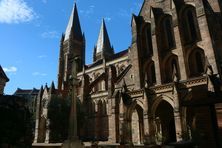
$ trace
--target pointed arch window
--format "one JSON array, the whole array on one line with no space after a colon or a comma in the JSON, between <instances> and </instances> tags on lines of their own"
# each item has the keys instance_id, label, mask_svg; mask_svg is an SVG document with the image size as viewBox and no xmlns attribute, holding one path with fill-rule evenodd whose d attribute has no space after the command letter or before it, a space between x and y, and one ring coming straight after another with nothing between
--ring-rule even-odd
<instances>
[{"instance_id":1,"label":"pointed arch window","mask_svg":"<svg viewBox=\"0 0 222 148\"><path fill-rule=\"evenodd\" d=\"M168 59L164 68L165 70L165 77L164 82L167 83L173 82L173 79L175 73L178 78L179 79L180 79L180 75L179 70L178 60L177 56L173 55L175 56L172 56Z\"/></svg>"},{"instance_id":2,"label":"pointed arch window","mask_svg":"<svg viewBox=\"0 0 222 148\"><path fill-rule=\"evenodd\" d=\"M192 77L201 76L204 72L204 53L201 49L197 49L193 51L189 56L188 63L189 61L189 67L190 77Z\"/></svg>"},{"instance_id":3,"label":"pointed arch window","mask_svg":"<svg viewBox=\"0 0 222 148\"><path fill-rule=\"evenodd\" d=\"M145 52L144 56L152 56L153 54L152 38L151 29L150 25L147 25L144 30L143 35L144 33L144 40L143 38L144 42L144 46Z\"/></svg>"},{"instance_id":4,"label":"pointed arch window","mask_svg":"<svg viewBox=\"0 0 222 148\"><path fill-rule=\"evenodd\" d=\"M148 30L147 28L146 36L147 34L146 40L147 38L147 45L148 51L148 55L153 55L153 50L152 41L152 37L151 28L149 28Z\"/></svg>"},{"instance_id":5,"label":"pointed arch window","mask_svg":"<svg viewBox=\"0 0 222 148\"><path fill-rule=\"evenodd\" d=\"M172 17L167 15L167 16L164 17L161 22L160 38L161 39L160 42L161 40L162 50L165 52L167 52L174 48L175 48L175 40L173 28L172 21Z\"/></svg>"},{"instance_id":6,"label":"pointed arch window","mask_svg":"<svg viewBox=\"0 0 222 148\"><path fill-rule=\"evenodd\" d=\"M184 39L184 44L190 44L195 42L199 40L200 40L199 26L198 24L195 8L192 6L188 6L188 8L186 8L183 12L182 17L181 15L181 20L185 22L181 22L182 26L183 33Z\"/></svg>"},{"instance_id":7,"label":"pointed arch window","mask_svg":"<svg viewBox=\"0 0 222 148\"><path fill-rule=\"evenodd\" d=\"M149 86L153 86L156 82L156 76L154 62L152 61L148 66L147 71L147 75L146 73L147 78L146 79Z\"/></svg>"},{"instance_id":8,"label":"pointed arch window","mask_svg":"<svg viewBox=\"0 0 222 148\"><path fill-rule=\"evenodd\" d=\"M173 32L171 18L169 17L167 18L166 18L164 22L165 34L167 41L167 45L168 49L170 49L174 47L175 46L174 39L174 33Z\"/></svg>"},{"instance_id":9,"label":"pointed arch window","mask_svg":"<svg viewBox=\"0 0 222 148\"><path fill-rule=\"evenodd\" d=\"M198 74L199 73L203 73L204 71L204 67L202 66L204 66L201 54L198 52L195 54L196 63L197 69Z\"/></svg>"},{"instance_id":10,"label":"pointed arch window","mask_svg":"<svg viewBox=\"0 0 222 148\"><path fill-rule=\"evenodd\" d=\"M175 67L175 69L177 74L178 70L177 63L176 59L173 59L171 62L171 68L172 66L171 71L173 73Z\"/></svg>"}]
</instances>

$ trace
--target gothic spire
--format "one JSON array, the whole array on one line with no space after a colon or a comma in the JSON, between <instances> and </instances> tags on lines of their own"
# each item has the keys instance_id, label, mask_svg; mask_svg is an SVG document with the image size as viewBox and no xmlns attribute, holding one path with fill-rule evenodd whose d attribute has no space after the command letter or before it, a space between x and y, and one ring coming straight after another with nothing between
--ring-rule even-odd
<instances>
[{"instance_id":1,"label":"gothic spire","mask_svg":"<svg viewBox=\"0 0 222 148\"><path fill-rule=\"evenodd\" d=\"M102 22L99 35L96 47L96 54L101 52L105 52L111 54L113 54L113 50L111 46L108 34L105 23L104 19L103 18Z\"/></svg>"},{"instance_id":2,"label":"gothic spire","mask_svg":"<svg viewBox=\"0 0 222 148\"><path fill-rule=\"evenodd\" d=\"M55 92L55 85L53 80L52 82L49 90L50 94L54 94Z\"/></svg>"},{"instance_id":3,"label":"gothic spire","mask_svg":"<svg viewBox=\"0 0 222 148\"><path fill-rule=\"evenodd\" d=\"M43 89L44 90L42 85L38 93L38 98L41 98L43 93Z\"/></svg>"},{"instance_id":4,"label":"gothic spire","mask_svg":"<svg viewBox=\"0 0 222 148\"><path fill-rule=\"evenodd\" d=\"M64 40L70 39L69 38L72 33L73 33L74 36L78 38L82 38L82 34L79 18L77 9L76 2L73 7L71 15L69 20L68 25L66 29L65 35L65 39Z\"/></svg>"}]
</instances>

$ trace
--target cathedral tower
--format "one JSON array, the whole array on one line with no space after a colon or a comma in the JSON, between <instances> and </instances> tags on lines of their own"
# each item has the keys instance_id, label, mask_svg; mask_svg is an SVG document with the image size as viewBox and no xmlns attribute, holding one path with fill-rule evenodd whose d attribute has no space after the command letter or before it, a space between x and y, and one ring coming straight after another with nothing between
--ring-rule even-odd
<instances>
[{"instance_id":1,"label":"cathedral tower","mask_svg":"<svg viewBox=\"0 0 222 148\"><path fill-rule=\"evenodd\" d=\"M77 8L76 4L75 4L72 11L66 30L65 34L63 35L61 40L60 47L59 67L58 82L58 88L60 91L64 91L67 92L69 88L69 82L68 84L69 78L70 74L71 76L72 68L72 61L73 63L75 57L77 57L79 58L78 65L78 72L82 70L82 68L85 63L85 37L83 33L82 32L78 14Z\"/></svg>"},{"instance_id":2,"label":"cathedral tower","mask_svg":"<svg viewBox=\"0 0 222 148\"><path fill-rule=\"evenodd\" d=\"M98 39L97 44L95 47L93 56L93 60L94 62L100 59L106 58L105 59L110 57L110 56L114 54L113 46L112 48L111 46L108 34L105 23L104 19L103 18L102 22L99 35Z\"/></svg>"}]
</instances>

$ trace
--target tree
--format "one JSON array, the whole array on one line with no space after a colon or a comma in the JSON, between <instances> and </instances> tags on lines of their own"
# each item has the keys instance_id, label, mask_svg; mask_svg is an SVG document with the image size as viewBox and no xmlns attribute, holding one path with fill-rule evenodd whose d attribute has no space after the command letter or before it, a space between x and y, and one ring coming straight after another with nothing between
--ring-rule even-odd
<instances>
[{"instance_id":1,"label":"tree","mask_svg":"<svg viewBox=\"0 0 222 148\"><path fill-rule=\"evenodd\" d=\"M19 97L15 96L0 96L0 115L1 119L0 126L0 145L5 144L11 146L15 146L19 148L26 148L31 147L32 137L33 137L31 129L31 116L29 110L26 106L26 102L24 98Z\"/></svg>"},{"instance_id":2,"label":"tree","mask_svg":"<svg viewBox=\"0 0 222 148\"><path fill-rule=\"evenodd\" d=\"M48 107L48 117L50 121L49 127L50 129L50 142L62 142L67 139L68 135L69 120L70 108L70 99L68 98L64 98L57 96L53 96L50 101Z\"/></svg>"}]
</instances>

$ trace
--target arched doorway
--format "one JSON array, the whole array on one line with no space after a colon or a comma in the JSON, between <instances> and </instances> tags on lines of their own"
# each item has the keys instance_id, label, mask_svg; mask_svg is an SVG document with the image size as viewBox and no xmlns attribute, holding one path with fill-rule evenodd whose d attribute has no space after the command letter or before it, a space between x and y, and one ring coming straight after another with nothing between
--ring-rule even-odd
<instances>
[{"instance_id":1,"label":"arched doorway","mask_svg":"<svg viewBox=\"0 0 222 148\"><path fill-rule=\"evenodd\" d=\"M131 127L132 143L135 144L141 144L143 140L142 141L143 137L143 109L138 105L136 105L136 106L132 113L131 118Z\"/></svg>"},{"instance_id":2,"label":"arched doorway","mask_svg":"<svg viewBox=\"0 0 222 148\"><path fill-rule=\"evenodd\" d=\"M155 117L156 135L157 141L166 144L166 143L175 142L176 140L176 135L175 124L173 108L167 101L163 100L162 100L157 107L155 113Z\"/></svg>"}]
</instances>

